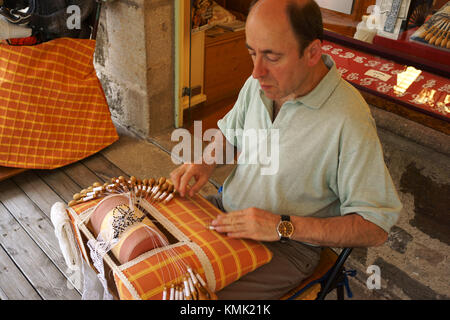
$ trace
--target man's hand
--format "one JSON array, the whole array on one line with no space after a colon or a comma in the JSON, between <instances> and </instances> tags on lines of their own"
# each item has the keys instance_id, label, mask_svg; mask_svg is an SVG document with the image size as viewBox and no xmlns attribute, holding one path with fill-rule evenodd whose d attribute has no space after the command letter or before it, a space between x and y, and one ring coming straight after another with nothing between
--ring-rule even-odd
<instances>
[{"instance_id":1,"label":"man's hand","mask_svg":"<svg viewBox=\"0 0 450 320\"><path fill-rule=\"evenodd\" d=\"M195 182L192 186L189 191L189 196L193 197L195 193L200 190L203 186L208 180L214 170L215 165L201 164L194 164L190 163L188 164L184 164L178 167L178 168L171 172L170 177L174 185L175 189L179 192L180 196L184 197L186 193L189 182L191 178L195 178Z\"/></svg>"},{"instance_id":2,"label":"man's hand","mask_svg":"<svg viewBox=\"0 0 450 320\"><path fill-rule=\"evenodd\" d=\"M223 214L219 214L216 219L211 222L216 231L227 234L227 236L234 238L244 238L262 241L275 241L279 240L279 236L276 230L281 216L258 208L249 208L243 210L231 212Z\"/></svg>"}]
</instances>

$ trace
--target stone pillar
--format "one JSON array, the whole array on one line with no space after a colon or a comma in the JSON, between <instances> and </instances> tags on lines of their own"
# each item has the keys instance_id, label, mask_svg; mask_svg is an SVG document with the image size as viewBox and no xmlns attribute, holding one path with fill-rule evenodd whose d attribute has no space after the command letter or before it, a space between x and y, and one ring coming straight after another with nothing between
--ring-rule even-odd
<instances>
[{"instance_id":1,"label":"stone pillar","mask_svg":"<svg viewBox=\"0 0 450 320\"><path fill-rule=\"evenodd\" d=\"M174 2L170 0L114 0L103 5L97 40L97 48L95 58L95 66L100 80L104 89L114 122L140 136L145 138L173 126L174 122Z\"/></svg>"}]
</instances>

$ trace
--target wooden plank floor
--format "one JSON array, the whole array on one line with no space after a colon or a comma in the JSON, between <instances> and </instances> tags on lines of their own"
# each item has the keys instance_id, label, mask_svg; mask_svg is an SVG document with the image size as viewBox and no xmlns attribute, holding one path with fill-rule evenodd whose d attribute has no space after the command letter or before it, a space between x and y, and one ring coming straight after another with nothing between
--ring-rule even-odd
<instances>
[{"instance_id":1,"label":"wooden plank floor","mask_svg":"<svg viewBox=\"0 0 450 320\"><path fill-rule=\"evenodd\" d=\"M97 181L104 182L112 177L127 174L106 159L100 153L89 158L66 167L54 170L28 170L6 180L0 182L0 299L28 300L32 299L55 300L81 300L81 293L68 284L69 275L65 261L61 253L50 217L51 206L56 202L61 201L66 203L72 199L73 194Z\"/></svg>"}]
</instances>

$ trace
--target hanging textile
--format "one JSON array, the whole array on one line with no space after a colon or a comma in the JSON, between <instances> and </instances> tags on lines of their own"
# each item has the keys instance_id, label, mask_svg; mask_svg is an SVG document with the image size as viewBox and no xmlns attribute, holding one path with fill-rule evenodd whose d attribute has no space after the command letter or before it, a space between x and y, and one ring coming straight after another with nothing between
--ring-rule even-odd
<instances>
[{"instance_id":1,"label":"hanging textile","mask_svg":"<svg viewBox=\"0 0 450 320\"><path fill-rule=\"evenodd\" d=\"M40 169L52 169L78 161L95 153L111 144L119 138L112 122L110 113L104 93L93 66L93 56L95 49L95 40L83 39L59 38L33 46L11 46L0 43L0 166Z\"/></svg>"}]
</instances>

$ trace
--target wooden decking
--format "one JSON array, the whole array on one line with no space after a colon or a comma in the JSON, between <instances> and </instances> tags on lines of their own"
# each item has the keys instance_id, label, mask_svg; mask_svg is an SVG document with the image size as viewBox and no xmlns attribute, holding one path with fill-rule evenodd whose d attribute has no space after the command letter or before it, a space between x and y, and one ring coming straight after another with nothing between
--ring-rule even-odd
<instances>
[{"instance_id":1,"label":"wooden decking","mask_svg":"<svg viewBox=\"0 0 450 320\"><path fill-rule=\"evenodd\" d=\"M128 175L100 154L66 167L54 170L28 170L6 180L0 182L0 299L28 300L32 299L57 300L81 300L81 293L69 286L67 281L69 276L65 261L61 253L50 217L51 206L56 202L61 201L66 203L72 199L73 194L97 181L102 182L114 176Z\"/></svg>"}]
</instances>

